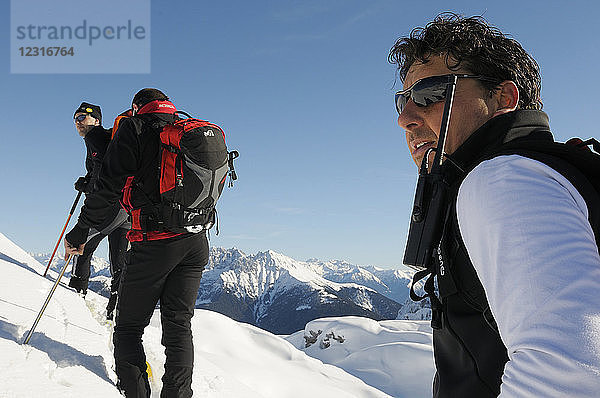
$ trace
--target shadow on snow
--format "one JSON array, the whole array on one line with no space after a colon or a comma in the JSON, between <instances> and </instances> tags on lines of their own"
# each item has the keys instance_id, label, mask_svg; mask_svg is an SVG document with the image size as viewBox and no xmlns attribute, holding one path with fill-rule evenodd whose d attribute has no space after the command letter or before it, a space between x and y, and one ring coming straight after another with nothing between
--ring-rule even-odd
<instances>
[{"instance_id":1,"label":"shadow on snow","mask_svg":"<svg viewBox=\"0 0 600 398\"><path fill-rule=\"evenodd\" d=\"M34 332L29 345L38 350L45 352L56 365L61 368L72 366L82 366L102 379L111 384L113 383L109 376L102 356L92 356L82 352L68 345L52 339L42 333ZM24 340L24 336L20 336L19 330L18 326L0 319L0 338L10 340L20 344Z\"/></svg>"}]
</instances>

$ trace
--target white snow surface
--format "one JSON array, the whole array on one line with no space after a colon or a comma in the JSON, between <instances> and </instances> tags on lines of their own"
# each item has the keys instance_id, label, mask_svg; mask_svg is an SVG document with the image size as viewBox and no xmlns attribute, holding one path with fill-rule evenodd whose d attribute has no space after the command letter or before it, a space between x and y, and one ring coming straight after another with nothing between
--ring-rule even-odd
<instances>
[{"instance_id":1,"label":"white snow surface","mask_svg":"<svg viewBox=\"0 0 600 398\"><path fill-rule=\"evenodd\" d=\"M311 321L304 330L289 336L277 336L254 326L237 322L215 312L197 309L192 322L194 340L195 362L193 382L194 397L340 397L431 397L431 383L434 371L431 343L431 331L427 322L394 320L377 322L366 318L354 317L327 318ZM0 376L0 397L14 398L47 397L120 397L116 388L110 339L110 328L104 322L106 299L90 291L84 300L61 281L28 345L21 345L57 276L55 271L49 271L50 280L42 277L45 267L0 233ZM160 343L160 318L157 311L144 335L144 346L153 372L152 397L159 397L164 358L164 350ZM322 330L315 343L307 347L303 337Z\"/></svg>"},{"instance_id":2,"label":"white snow surface","mask_svg":"<svg viewBox=\"0 0 600 398\"><path fill-rule=\"evenodd\" d=\"M433 378L432 335L428 321L402 321L398 320L376 321L360 317L348 316L317 319L308 323L304 330L286 337L295 347L324 362L335 365L358 377L394 397L412 397L431 396L431 386ZM305 336L313 336L318 335L317 340L308 346Z\"/></svg>"}]
</instances>

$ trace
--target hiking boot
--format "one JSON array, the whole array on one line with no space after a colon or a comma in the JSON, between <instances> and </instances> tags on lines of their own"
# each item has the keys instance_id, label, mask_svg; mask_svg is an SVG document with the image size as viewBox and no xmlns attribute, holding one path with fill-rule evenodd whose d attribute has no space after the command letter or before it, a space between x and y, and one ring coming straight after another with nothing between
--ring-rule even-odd
<instances>
[{"instance_id":1,"label":"hiking boot","mask_svg":"<svg viewBox=\"0 0 600 398\"><path fill-rule=\"evenodd\" d=\"M84 297L87 292L88 285L88 281L87 279L83 279L73 275L70 279L68 286L73 288L79 293L83 294L84 295Z\"/></svg>"}]
</instances>

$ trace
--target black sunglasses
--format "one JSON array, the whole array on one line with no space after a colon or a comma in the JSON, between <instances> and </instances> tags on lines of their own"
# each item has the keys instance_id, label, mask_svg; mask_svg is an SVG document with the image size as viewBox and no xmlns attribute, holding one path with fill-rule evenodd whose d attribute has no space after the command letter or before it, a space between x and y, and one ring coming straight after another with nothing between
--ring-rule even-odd
<instances>
[{"instance_id":1,"label":"black sunglasses","mask_svg":"<svg viewBox=\"0 0 600 398\"><path fill-rule=\"evenodd\" d=\"M500 83L499 79L479 75L457 74L449 74L445 75L435 76L428 77L418 80L407 89L396 92L395 97L396 110L400 115L411 98L415 104L420 107L425 107L431 104L445 99L448 85L452 82L454 75L458 78L470 78L497 83Z\"/></svg>"},{"instance_id":2,"label":"black sunglasses","mask_svg":"<svg viewBox=\"0 0 600 398\"><path fill-rule=\"evenodd\" d=\"M79 115L74 118L76 122L81 122L87 118L88 114L81 114Z\"/></svg>"}]
</instances>

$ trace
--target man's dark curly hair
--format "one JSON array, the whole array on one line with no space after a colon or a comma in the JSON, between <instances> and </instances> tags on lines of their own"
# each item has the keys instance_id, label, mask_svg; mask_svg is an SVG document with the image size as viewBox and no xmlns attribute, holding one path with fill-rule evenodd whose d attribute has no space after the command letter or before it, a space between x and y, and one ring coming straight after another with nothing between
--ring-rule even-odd
<instances>
[{"instance_id":1,"label":"man's dark curly hair","mask_svg":"<svg viewBox=\"0 0 600 398\"><path fill-rule=\"evenodd\" d=\"M415 61L426 63L431 56L443 55L449 69L458 70L461 66L474 74L497 78L499 82L510 80L515 83L519 91L519 109L543 109L540 96L541 80L538 64L522 47L516 40L509 38L498 29L492 26L481 16L466 17L452 13L441 13L423 28L414 28L408 37L400 37L391 49L388 58L389 63L397 64L400 79L403 83L409 69ZM481 81L488 89L493 90L496 85L492 82Z\"/></svg>"}]
</instances>

